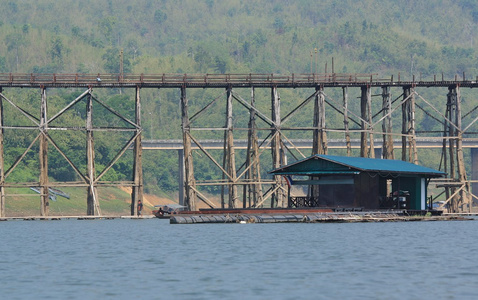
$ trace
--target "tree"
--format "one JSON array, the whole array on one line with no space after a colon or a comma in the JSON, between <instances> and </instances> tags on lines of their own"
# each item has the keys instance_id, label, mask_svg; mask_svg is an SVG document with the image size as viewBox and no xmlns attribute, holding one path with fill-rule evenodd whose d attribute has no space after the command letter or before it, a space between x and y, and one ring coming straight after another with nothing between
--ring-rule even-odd
<instances>
[{"instance_id":1,"label":"tree","mask_svg":"<svg viewBox=\"0 0 478 300\"><path fill-rule=\"evenodd\" d=\"M115 48L111 48L106 51L106 52L102 57L104 61L105 60L104 64L104 68L107 72L112 73L120 73L120 51ZM123 60L123 72L126 73L130 73L132 72L132 68L128 55L124 55Z\"/></svg>"},{"instance_id":2,"label":"tree","mask_svg":"<svg viewBox=\"0 0 478 300\"><path fill-rule=\"evenodd\" d=\"M166 19L167 21L167 14L165 13L161 10L156 10L154 14L154 22L158 24L162 24Z\"/></svg>"}]
</instances>

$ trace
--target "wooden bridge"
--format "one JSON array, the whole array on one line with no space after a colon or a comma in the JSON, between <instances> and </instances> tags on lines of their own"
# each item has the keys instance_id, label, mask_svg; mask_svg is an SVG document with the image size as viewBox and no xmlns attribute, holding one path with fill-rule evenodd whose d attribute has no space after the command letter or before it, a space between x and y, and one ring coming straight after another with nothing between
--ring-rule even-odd
<instances>
[{"instance_id":1,"label":"wooden bridge","mask_svg":"<svg viewBox=\"0 0 478 300\"><path fill-rule=\"evenodd\" d=\"M463 149L469 143L474 143L478 134L478 117L476 105L463 112L461 90L478 87L478 81L462 75L447 81L441 76L426 80L413 77L409 80L403 80L400 75L385 77L374 74L294 74L287 75L268 74L24 74L2 73L0 77L0 180L1 217L5 217L5 187L37 186L40 190L42 216L48 216L48 187L75 186L88 188L87 215L101 215L96 188L103 185L133 186L131 215L136 215L136 204L143 196L142 155L143 150L140 93L142 89L155 88L180 89L182 140L180 165L184 168L180 201L190 209L195 209L197 201L203 201L212 207L216 206L201 191L201 186L215 185L221 188L221 207L226 208L270 206L279 207L284 205L285 190L280 177L269 179L261 178L261 170L278 168L287 162L287 156L299 159L308 156L296 142L293 132L307 132L312 154L326 153L334 147L341 147L346 155L352 155L353 149L358 148L362 157L375 157L378 147L383 158L395 158L394 149L398 149L402 160L417 163L420 140L433 140L434 146L442 149L441 168L448 173L452 183L446 189L446 199L453 212L470 211L475 197L470 191L476 175L466 173ZM96 173L93 133L98 131L117 131L130 132L131 137L101 174ZM58 146L48 132L57 130L67 131L78 130L86 132L85 151L87 169L84 173ZM131 120L118 113L95 95L92 90L99 88L130 88L135 90L134 104L135 118ZM37 136L30 146L16 160L7 171L4 166L5 129L12 130L36 130ZM39 144L40 177L38 182L10 182L8 178L37 140ZM48 146L54 147L77 174L81 181L53 182L48 181ZM131 146L134 152L133 178L129 181L111 182L100 180ZM47 115L47 90L56 88L80 88L77 98L51 117ZM9 99L2 91L10 88L14 94L15 88L40 89L37 115L30 114L13 99ZM186 91L192 88L225 90L223 98L211 99L191 115ZM194 158L198 153L208 158L217 169L221 180L199 180L194 173ZM52 121L60 122L60 117L82 100L86 100L86 113L83 126L53 125ZM93 124L93 103L102 107L128 124L123 128L103 127ZM221 156L211 152L195 134L195 132L223 134ZM219 128L207 124L208 113L214 105L222 107L225 125ZM4 113L7 108L21 114L31 122L30 126L5 124ZM312 89L305 99L281 99L278 92L282 89L300 89ZM431 100L422 95L420 88L447 88L442 101ZM429 118L438 125L433 128L417 128L418 116ZM294 125L295 116L310 114L310 125ZM257 97L256 89L269 89L268 106ZM343 126L334 128L328 125L338 117L342 119ZM238 116L247 120L242 128L233 122ZM328 90L338 90L342 96L329 96ZM270 149L272 156L264 160L264 149ZM478 161L473 160L472 172L478 169ZM248 135L241 143L238 139L245 131ZM401 126L392 126L392 120L400 120ZM358 97L348 98L354 90L358 91ZM233 103L238 104L241 110L233 111ZM245 89L250 89L246 96L241 95ZM284 115L284 102L289 109ZM393 90L399 97L392 97ZM372 90L380 92L372 96ZM373 96L380 99L372 101Z\"/></svg>"}]
</instances>

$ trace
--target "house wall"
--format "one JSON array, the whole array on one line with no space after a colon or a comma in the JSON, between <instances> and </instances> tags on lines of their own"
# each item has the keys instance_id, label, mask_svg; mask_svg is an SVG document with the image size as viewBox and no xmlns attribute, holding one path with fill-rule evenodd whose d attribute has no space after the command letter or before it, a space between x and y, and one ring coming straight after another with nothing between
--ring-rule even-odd
<instances>
[{"instance_id":1,"label":"house wall","mask_svg":"<svg viewBox=\"0 0 478 300\"><path fill-rule=\"evenodd\" d=\"M393 190L395 191L397 190L408 191L410 195L407 200L406 208L409 209L416 210L425 209L422 203L422 197L426 197L426 195L422 195L422 177L400 177L393 180ZM425 191L426 193L426 188Z\"/></svg>"},{"instance_id":2,"label":"house wall","mask_svg":"<svg viewBox=\"0 0 478 300\"><path fill-rule=\"evenodd\" d=\"M368 209L378 209L380 201L380 190L383 189L383 185L381 188L380 180L380 176L373 177L366 173L362 173L355 176L355 182L354 186L355 192L355 200L354 207L362 207Z\"/></svg>"},{"instance_id":3,"label":"house wall","mask_svg":"<svg viewBox=\"0 0 478 300\"><path fill-rule=\"evenodd\" d=\"M352 184L339 184L335 185L319 185L319 202L321 207L344 207L349 208L354 207L354 194L355 186Z\"/></svg>"}]
</instances>

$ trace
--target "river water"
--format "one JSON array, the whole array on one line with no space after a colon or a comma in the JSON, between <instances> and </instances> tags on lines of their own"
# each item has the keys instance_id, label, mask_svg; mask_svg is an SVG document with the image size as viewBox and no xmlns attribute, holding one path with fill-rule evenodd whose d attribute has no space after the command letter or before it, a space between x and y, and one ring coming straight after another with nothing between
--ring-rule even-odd
<instances>
[{"instance_id":1,"label":"river water","mask_svg":"<svg viewBox=\"0 0 478 300\"><path fill-rule=\"evenodd\" d=\"M168 220L149 219L141 220L116 219L110 220L10 221L0 223L0 293L2 299L266 299L478 299L478 225L477 221L326 224L213 224L170 225Z\"/></svg>"}]
</instances>

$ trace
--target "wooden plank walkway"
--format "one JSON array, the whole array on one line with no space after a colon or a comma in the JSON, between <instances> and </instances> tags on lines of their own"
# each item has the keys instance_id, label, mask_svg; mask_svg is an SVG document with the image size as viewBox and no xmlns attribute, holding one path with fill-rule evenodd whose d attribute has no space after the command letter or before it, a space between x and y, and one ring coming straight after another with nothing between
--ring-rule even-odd
<instances>
[{"instance_id":1,"label":"wooden plank walkway","mask_svg":"<svg viewBox=\"0 0 478 300\"><path fill-rule=\"evenodd\" d=\"M88 216L33 216L11 217L4 217L0 218L0 221L7 221L22 220L26 221L45 220L65 220L69 219L84 220L99 220L122 219L130 219L135 220L148 219L152 219L156 217L154 215L134 216Z\"/></svg>"}]
</instances>

